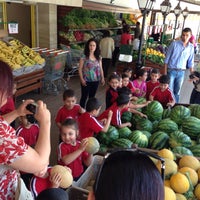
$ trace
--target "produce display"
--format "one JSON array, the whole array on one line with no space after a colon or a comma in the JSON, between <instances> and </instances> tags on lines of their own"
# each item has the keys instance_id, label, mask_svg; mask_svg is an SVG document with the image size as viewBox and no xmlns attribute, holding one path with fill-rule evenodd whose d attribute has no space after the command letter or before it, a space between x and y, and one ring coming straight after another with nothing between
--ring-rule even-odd
<instances>
[{"instance_id":1,"label":"produce display","mask_svg":"<svg viewBox=\"0 0 200 200\"><path fill-rule=\"evenodd\" d=\"M5 62L14 70L21 69L19 68L25 67L29 67L35 65L41 65L45 63L45 60L41 57L39 53L36 52L29 47L20 42L20 41L16 39L12 39L8 41L0 40L0 60L4 61Z\"/></svg>"},{"instance_id":2,"label":"produce display","mask_svg":"<svg viewBox=\"0 0 200 200\"><path fill-rule=\"evenodd\" d=\"M141 110L141 111L147 115L147 119L140 117L129 112L125 112L122 116L123 122L132 122L132 127L117 128L113 126L109 127L108 132L104 133L102 132L96 136L100 144L100 151L104 152L113 148L131 148L136 145L141 148L146 148L157 153L157 154L165 159L165 200L180 200L184 199L189 200L200 200L200 163L198 159L200 156L200 114L196 111L200 111L200 105L196 104L187 107L182 105L176 105L170 109L164 109L159 102L153 101ZM158 168L160 171L160 161L152 159Z\"/></svg>"}]
</instances>

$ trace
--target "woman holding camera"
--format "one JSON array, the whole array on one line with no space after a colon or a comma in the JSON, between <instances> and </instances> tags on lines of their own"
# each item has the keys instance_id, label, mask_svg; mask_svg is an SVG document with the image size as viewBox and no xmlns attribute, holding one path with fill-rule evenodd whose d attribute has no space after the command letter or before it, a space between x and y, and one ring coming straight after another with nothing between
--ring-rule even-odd
<instances>
[{"instance_id":1,"label":"woman holding camera","mask_svg":"<svg viewBox=\"0 0 200 200\"><path fill-rule=\"evenodd\" d=\"M26 109L26 105L33 103L33 100L25 100L19 108L3 116L0 116L0 192L0 199L7 199L11 200L15 199L19 199L18 189L21 188L21 192L25 193L26 187L23 187L24 185L20 177L19 171L23 171L29 173L35 173L41 171L49 164L50 146L50 113L46 106L42 101L37 101L38 105L37 112L34 116L40 124L40 129L38 139L34 149L27 145L21 137L17 137L15 131L9 124L19 116L24 116L32 113ZM8 65L0 60L0 108L6 103L8 97L12 95L13 87L13 78L12 71ZM22 199L24 199L28 196L23 196ZM32 199L30 195L28 199Z\"/></svg>"}]
</instances>

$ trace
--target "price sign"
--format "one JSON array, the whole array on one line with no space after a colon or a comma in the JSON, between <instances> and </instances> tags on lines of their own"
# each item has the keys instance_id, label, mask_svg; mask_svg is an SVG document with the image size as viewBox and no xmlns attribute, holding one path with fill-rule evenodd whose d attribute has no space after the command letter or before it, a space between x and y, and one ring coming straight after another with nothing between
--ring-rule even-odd
<instances>
[{"instance_id":1,"label":"price sign","mask_svg":"<svg viewBox=\"0 0 200 200\"><path fill-rule=\"evenodd\" d=\"M18 23L8 23L8 28L9 34L18 34Z\"/></svg>"}]
</instances>

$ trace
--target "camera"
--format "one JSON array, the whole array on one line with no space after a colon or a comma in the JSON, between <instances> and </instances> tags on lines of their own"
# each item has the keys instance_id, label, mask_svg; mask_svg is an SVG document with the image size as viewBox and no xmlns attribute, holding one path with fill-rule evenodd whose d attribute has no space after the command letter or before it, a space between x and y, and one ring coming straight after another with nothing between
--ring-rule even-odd
<instances>
[{"instance_id":1,"label":"camera","mask_svg":"<svg viewBox=\"0 0 200 200\"><path fill-rule=\"evenodd\" d=\"M37 107L38 105L35 103L30 103L32 104L28 104L26 107L27 110L34 114L36 113Z\"/></svg>"},{"instance_id":2,"label":"camera","mask_svg":"<svg viewBox=\"0 0 200 200\"><path fill-rule=\"evenodd\" d=\"M200 78L200 73L198 71L194 71L193 73L189 75L190 80L191 79L194 79L196 77Z\"/></svg>"}]
</instances>

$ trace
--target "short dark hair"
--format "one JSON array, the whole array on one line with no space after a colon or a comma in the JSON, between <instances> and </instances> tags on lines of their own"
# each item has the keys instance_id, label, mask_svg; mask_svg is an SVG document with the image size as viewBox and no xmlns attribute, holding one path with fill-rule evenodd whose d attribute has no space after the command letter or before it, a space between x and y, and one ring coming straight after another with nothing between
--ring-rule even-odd
<instances>
[{"instance_id":1,"label":"short dark hair","mask_svg":"<svg viewBox=\"0 0 200 200\"><path fill-rule=\"evenodd\" d=\"M163 84L169 84L170 82L170 77L167 75L163 75L159 78L159 82Z\"/></svg>"},{"instance_id":2,"label":"short dark hair","mask_svg":"<svg viewBox=\"0 0 200 200\"><path fill-rule=\"evenodd\" d=\"M75 97L75 94L74 90L70 89L66 89L63 93L63 100L66 100L66 98L73 97Z\"/></svg>"},{"instance_id":3,"label":"short dark hair","mask_svg":"<svg viewBox=\"0 0 200 200\"><path fill-rule=\"evenodd\" d=\"M127 74L123 73L121 77L123 78L121 79L125 78L129 78L129 76Z\"/></svg>"},{"instance_id":4,"label":"short dark hair","mask_svg":"<svg viewBox=\"0 0 200 200\"><path fill-rule=\"evenodd\" d=\"M181 31L184 32L188 32L192 33L192 30L191 29L187 27L188 28L185 28Z\"/></svg>"},{"instance_id":5,"label":"short dark hair","mask_svg":"<svg viewBox=\"0 0 200 200\"><path fill-rule=\"evenodd\" d=\"M155 68L154 68L150 71L151 75L152 73L156 74L160 74L160 73L159 69Z\"/></svg>"},{"instance_id":6,"label":"short dark hair","mask_svg":"<svg viewBox=\"0 0 200 200\"><path fill-rule=\"evenodd\" d=\"M72 118L68 118L66 119L61 123L61 127L72 126L77 130L78 130L78 125L76 120Z\"/></svg>"},{"instance_id":7,"label":"short dark hair","mask_svg":"<svg viewBox=\"0 0 200 200\"><path fill-rule=\"evenodd\" d=\"M137 70L136 73L136 78L140 78L139 77L144 75L147 71L144 69L141 68Z\"/></svg>"},{"instance_id":8,"label":"short dark hair","mask_svg":"<svg viewBox=\"0 0 200 200\"><path fill-rule=\"evenodd\" d=\"M67 192L60 188L50 188L45 190L44 190L41 192L39 194L36 198L36 200L67 200L69 199L68 194Z\"/></svg>"},{"instance_id":9,"label":"short dark hair","mask_svg":"<svg viewBox=\"0 0 200 200\"><path fill-rule=\"evenodd\" d=\"M100 102L97 98L93 97L91 98L89 98L86 104L86 111L89 112L94 111L92 110L97 110L101 107L101 103Z\"/></svg>"},{"instance_id":10,"label":"short dark hair","mask_svg":"<svg viewBox=\"0 0 200 200\"><path fill-rule=\"evenodd\" d=\"M118 79L116 80L120 81L120 75L117 74L117 73L113 73L109 75L111 76L108 77L108 82L109 82L113 79Z\"/></svg>"},{"instance_id":11,"label":"short dark hair","mask_svg":"<svg viewBox=\"0 0 200 200\"><path fill-rule=\"evenodd\" d=\"M125 94L123 95L128 95L128 96L132 94L131 89L127 87L124 86L124 87L119 88L118 91L118 95Z\"/></svg>"},{"instance_id":12,"label":"short dark hair","mask_svg":"<svg viewBox=\"0 0 200 200\"><path fill-rule=\"evenodd\" d=\"M133 69L130 67L126 67L123 69L123 73L129 72L133 72Z\"/></svg>"},{"instance_id":13,"label":"short dark hair","mask_svg":"<svg viewBox=\"0 0 200 200\"><path fill-rule=\"evenodd\" d=\"M120 94L117 98L116 103L117 101L117 106L120 106L125 105L129 103L130 99L129 95L125 94Z\"/></svg>"}]
</instances>

